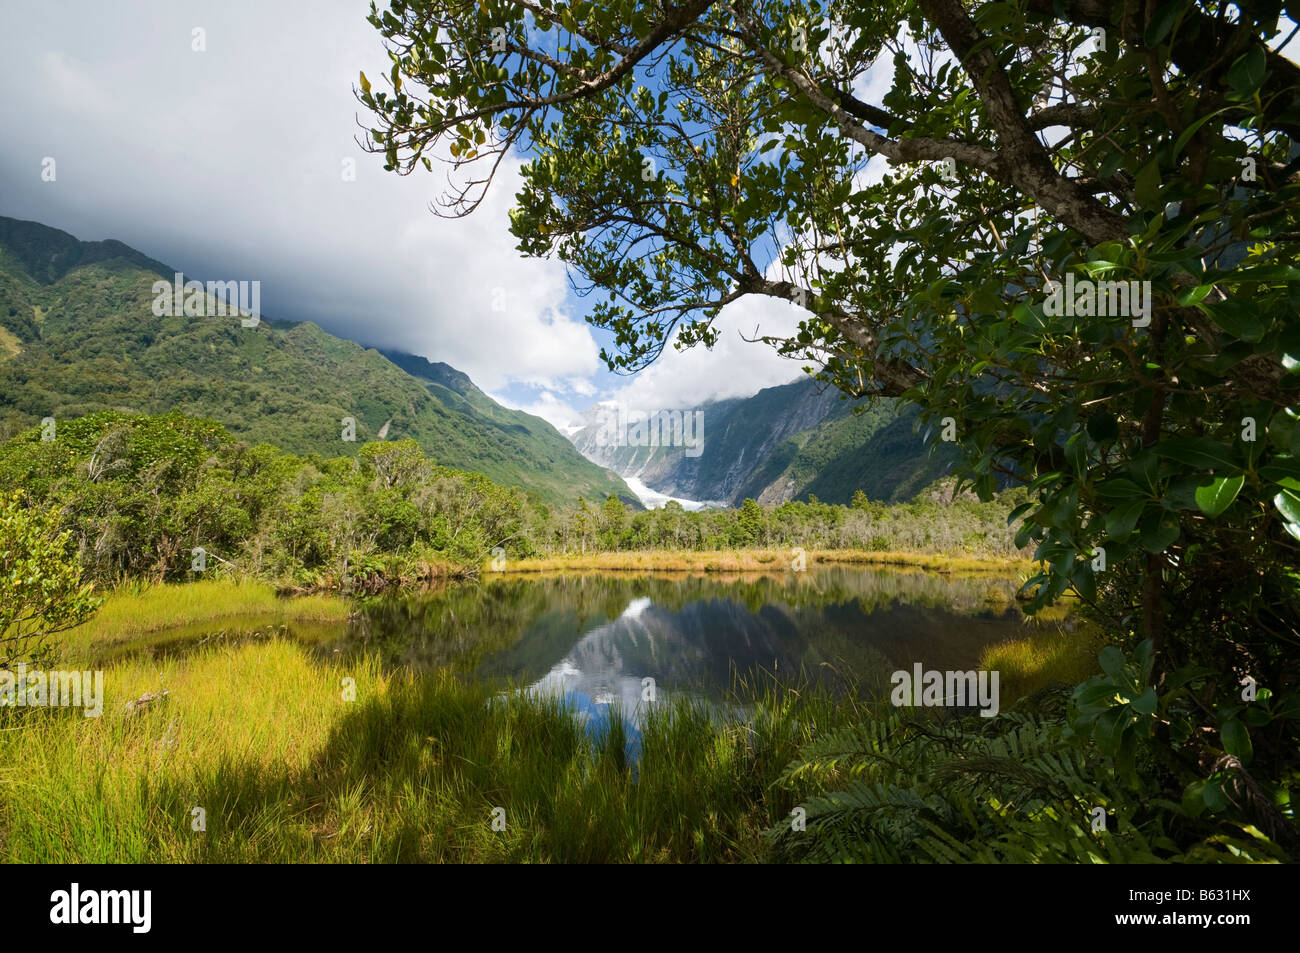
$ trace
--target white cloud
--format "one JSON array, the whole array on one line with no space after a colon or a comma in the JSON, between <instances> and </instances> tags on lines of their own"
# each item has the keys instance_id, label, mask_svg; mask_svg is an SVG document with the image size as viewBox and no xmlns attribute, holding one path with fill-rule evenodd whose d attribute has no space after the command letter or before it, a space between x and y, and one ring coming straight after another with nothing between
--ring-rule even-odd
<instances>
[{"instance_id":1,"label":"white cloud","mask_svg":"<svg viewBox=\"0 0 1300 953\"><path fill-rule=\"evenodd\" d=\"M519 410L543 418L567 435L578 429L581 412L565 399L549 390L544 390L533 400L520 401L502 393L490 393L489 396L500 404L510 409Z\"/></svg>"},{"instance_id":2,"label":"white cloud","mask_svg":"<svg viewBox=\"0 0 1300 953\"><path fill-rule=\"evenodd\" d=\"M800 362L778 356L774 348L761 342L744 340L761 334L788 335L796 330L800 316L808 314L782 299L750 295L723 308L714 326L722 332L718 342L711 351L699 346L683 351L668 347L656 363L629 380L614 396L631 408L642 410L681 409L697 407L711 400L748 396L763 388L788 383L802 374Z\"/></svg>"},{"instance_id":3,"label":"white cloud","mask_svg":"<svg viewBox=\"0 0 1300 953\"><path fill-rule=\"evenodd\" d=\"M0 118L7 132L0 146L0 173L7 186L0 213L44 222L87 240L116 238L201 279L260 279L263 311L268 317L315 321L328 330L370 344L407 350L454 365L487 390L520 380L549 387L566 378L589 378L601 369L592 330L570 308L563 263L521 257L506 216L520 183L519 161L504 162L484 204L465 220L439 219L428 208L446 184L441 168L404 177L382 171L382 157L365 154L354 141L363 110L350 93L361 69L373 78L387 71L379 35L365 20L369 0L335 0L314 5L310 16L277 4L239 5L211 2L141 3L5 4L0 10L0 82L24 95L0 98ZM58 161L56 183L40 182L40 159L48 154ZM206 51L190 48L195 26L206 29ZM355 181L343 180L344 159L355 161Z\"/></svg>"}]
</instances>

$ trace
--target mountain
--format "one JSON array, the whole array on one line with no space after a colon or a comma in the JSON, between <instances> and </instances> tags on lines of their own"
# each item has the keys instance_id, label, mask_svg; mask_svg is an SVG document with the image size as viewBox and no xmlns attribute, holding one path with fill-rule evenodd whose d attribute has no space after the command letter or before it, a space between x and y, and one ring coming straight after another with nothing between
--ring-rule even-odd
<instances>
[{"instance_id":1,"label":"mountain","mask_svg":"<svg viewBox=\"0 0 1300 953\"><path fill-rule=\"evenodd\" d=\"M671 496L737 505L749 496L764 504L816 496L826 502L848 503L858 488L872 499L890 502L908 499L949 471L956 459L955 448L942 447L932 453L915 429L917 408L891 399L854 404L826 385L809 378L765 389L750 397L711 402L699 409L703 440L691 448L693 431L684 425L678 446L617 446L610 435L622 432L628 444L645 442L632 409L625 412L626 425L617 422L617 410L609 404L595 406L584 418L584 426L569 437L588 459Z\"/></svg>"},{"instance_id":2,"label":"mountain","mask_svg":"<svg viewBox=\"0 0 1300 953\"><path fill-rule=\"evenodd\" d=\"M578 478L578 464L594 465L581 455L564 435L543 418L501 406L480 390L467 375L448 364L401 352L384 350L379 352L394 364L424 383L427 389L443 406L496 428L502 434L503 446L509 444L517 448L514 454L495 463L498 472L510 477L487 474L498 482L523 485L529 474L545 461L549 461L559 486L567 488L563 472L567 470ZM639 499L616 474L596 464L596 474L582 473L583 480L570 496L584 495L588 500L602 500L611 493L639 508Z\"/></svg>"},{"instance_id":3,"label":"mountain","mask_svg":"<svg viewBox=\"0 0 1300 953\"><path fill-rule=\"evenodd\" d=\"M375 350L329 334L311 322L262 321L249 328L235 315L213 317L155 316L153 282L173 279L175 270L117 241L83 242L64 232L36 223L0 217L0 440L49 416L57 421L106 409L153 414L172 410L212 418L245 441L271 443L298 454L351 455L388 423L387 440L413 438L437 463L483 474L496 482L528 489L550 503L568 504L580 495L599 500L612 493L637 506L637 498L619 477L587 460L545 420L497 405L456 369L407 355L394 355L402 366ZM344 417L355 419L355 441L344 440Z\"/></svg>"}]
</instances>

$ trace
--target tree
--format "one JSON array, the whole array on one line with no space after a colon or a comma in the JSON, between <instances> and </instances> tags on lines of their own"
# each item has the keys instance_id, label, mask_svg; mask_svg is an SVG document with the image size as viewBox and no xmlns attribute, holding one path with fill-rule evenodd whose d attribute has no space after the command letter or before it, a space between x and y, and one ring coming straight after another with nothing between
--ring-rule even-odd
<instances>
[{"instance_id":1,"label":"tree","mask_svg":"<svg viewBox=\"0 0 1300 953\"><path fill-rule=\"evenodd\" d=\"M595 528L596 516L588 506L585 498L579 497L577 510L573 512L570 518L573 529L579 540L581 553L585 555L588 541Z\"/></svg>"},{"instance_id":2,"label":"tree","mask_svg":"<svg viewBox=\"0 0 1300 953\"><path fill-rule=\"evenodd\" d=\"M0 499L0 670L9 670L21 662L36 662L48 652L47 637L80 624L93 615L99 603L91 594L92 586L81 584L79 566L70 548L70 533L57 531L58 513L52 510L33 509L25 506L19 494L14 493Z\"/></svg>"},{"instance_id":3,"label":"tree","mask_svg":"<svg viewBox=\"0 0 1300 953\"><path fill-rule=\"evenodd\" d=\"M752 498L745 498L741 507L735 518L733 540L737 545L746 546L753 546L759 541L763 532L764 520L764 514L761 508Z\"/></svg>"},{"instance_id":4,"label":"tree","mask_svg":"<svg viewBox=\"0 0 1300 953\"><path fill-rule=\"evenodd\" d=\"M682 528L685 517L685 510L679 501L670 499L661 507L658 524L662 538L659 542L667 542L667 538L671 534L672 547L675 549L681 547Z\"/></svg>"},{"instance_id":5,"label":"tree","mask_svg":"<svg viewBox=\"0 0 1300 953\"><path fill-rule=\"evenodd\" d=\"M1034 543L1047 568L1030 583L1037 608L1072 588L1121 629L1137 617L1162 673L1188 660L1194 632L1218 646L1218 664L1278 671L1279 653L1300 638L1293 584L1300 530L1300 423L1294 413L1300 345L1300 185L1294 140L1300 125L1300 68L1280 54L1279 5L1085 0L823 2L535 3L404 0L371 17L393 56L385 92L362 77L358 97L376 116L366 144L403 175L448 154L454 183L439 207L452 216L474 210L504 154L515 148L528 157L511 227L524 253L560 256L584 288L608 293L587 318L615 335L609 366L632 371L652 362L670 340L681 348L715 341L718 310L747 294L785 298L806 314L794 335L763 340L820 365L818 375L853 395L893 395L919 403L932 434L962 447L964 475L986 499L1003 479L1027 483L1034 497L1017 512L1021 544ZM876 102L864 97L870 68L892 66L892 85ZM1243 636L1260 624L1271 633L1265 645Z\"/></svg>"},{"instance_id":6,"label":"tree","mask_svg":"<svg viewBox=\"0 0 1300 953\"><path fill-rule=\"evenodd\" d=\"M599 534L602 545L607 549L618 549L628 527L628 515L623 503L615 494L608 494L600 509L599 516L600 529Z\"/></svg>"}]
</instances>

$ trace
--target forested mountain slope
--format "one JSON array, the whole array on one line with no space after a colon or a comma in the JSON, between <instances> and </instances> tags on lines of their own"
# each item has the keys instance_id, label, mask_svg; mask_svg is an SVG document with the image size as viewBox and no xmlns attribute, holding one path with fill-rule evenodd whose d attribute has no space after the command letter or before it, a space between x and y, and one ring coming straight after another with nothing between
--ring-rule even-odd
<instances>
[{"instance_id":1,"label":"forested mountain slope","mask_svg":"<svg viewBox=\"0 0 1300 953\"><path fill-rule=\"evenodd\" d=\"M103 410L143 413L178 412L217 420L239 439L270 443L298 454L350 455L388 423L388 439L412 438L439 464L484 474L498 483L525 487L549 502L563 503L615 493L630 503L637 500L620 478L585 459L545 420L499 406L448 365L427 365L443 370L414 377L377 351L327 333L313 323L261 322L246 328L238 317L154 316L154 281L174 279L174 270L116 241L84 242L49 226L0 217L0 439L49 416L57 421ZM344 440L344 419L355 419L355 441Z\"/></svg>"}]
</instances>

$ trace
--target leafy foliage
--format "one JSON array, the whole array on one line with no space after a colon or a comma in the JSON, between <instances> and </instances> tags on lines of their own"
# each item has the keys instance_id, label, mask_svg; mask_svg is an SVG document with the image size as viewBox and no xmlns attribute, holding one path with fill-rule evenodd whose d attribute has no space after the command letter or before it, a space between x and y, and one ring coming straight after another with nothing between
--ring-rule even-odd
<instances>
[{"instance_id":1,"label":"leafy foliage","mask_svg":"<svg viewBox=\"0 0 1300 953\"><path fill-rule=\"evenodd\" d=\"M1118 863L1272 861L1287 858L1287 851L1235 811L1212 821L1156 795L1137 793L1114 781L1102 752L1073 735L1059 711L1048 715L1010 712L993 724L978 718L952 721L917 720L896 714L860 726L832 731L804 748L782 776L783 786L812 793L803 802L806 830L789 821L768 830L780 859L822 862L1035 863Z\"/></svg>"},{"instance_id":2,"label":"leafy foliage","mask_svg":"<svg viewBox=\"0 0 1300 953\"><path fill-rule=\"evenodd\" d=\"M58 532L58 513L47 509L34 508L24 502L21 494L14 492L0 499L0 670L11 669L20 662L38 662L49 650L47 637L78 625L92 616L99 603L91 594L92 587L81 583L81 571L71 547L68 532Z\"/></svg>"},{"instance_id":3,"label":"leafy foliage","mask_svg":"<svg viewBox=\"0 0 1300 953\"><path fill-rule=\"evenodd\" d=\"M1267 809L1297 768L1294 726L1277 718L1300 688L1295 648L1300 641L1300 412L1300 147L1300 67L1283 55L1279 5L1191 2L1095 4L1086 0L825 2L537 4L508 0L472 7L442 0L404 0L370 21L389 44L393 95L366 85L358 97L376 116L371 145L394 171L412 172L436 145L448 145L465 188L446 197L453 215L471 211L492 178L465 170L517 146L530 155L511 225L524 253L559 256L589 288L609 294L590 308L589 321L611 332L610 367L637 370L674 345L712 344L720 309L747 294L781 298L804 310L797 331L764 338L852 396L896 396L914 403L933 432L955 435L963 478L986 500L1008 479L1024 483L1029 496L1013 513L1017 545L1032 546L1044 569L1026 584L1035 609L1074 591L1122 649L1146 644L1135 675L1106 655L1108 683L1090 686L1087 705L1120 699L1091 714L1095 742L1123 767L1146 751L1182 791L1188 772L1218 791L1225 762L1205 749L1214 736L1266 828L1287 830ZM878 837L886 855L936 817L952 830L966 809L918 782L902 793L856 788L847 818L895 804L917 819ZM996 839L1009 820L982 805L963 829ZM1264 784L1245 772L1261 733L1271 738ZM1243 680L1269 687L1273 701L1240 705ZM892 82L876 102L863 97L892 64ZM505 44L487 45L494 26L505 32Z\"/></svg>"},{"instance_id":4,"label":"leafy foliage","mask_svg":"<svg viewBox=\"0 0 1300 953\"><path fill-rule=\"evenodd\" d=\"M612 493L597 507L580 498L575 509L556 508L481 476L437 465L411 440L365 443L354 458L297 457L270 445L239 442L214 421L177 414L146 416L104 412L60 423L54 440L42 440L42 428L32 428L0 446L0 484L22 488L38 504L57 508L57 518L91 577L107 583L125 578L194 579L195 550L203 549L200 572L251 574L299 587L379 588L385 584L474 572L497 546L514 559L558 553L652 549L707 550L750 545L816 548L874 548L942 552L959 548L972 554L1014 555L1005 515L1019 497L993 503L920 501L900 506L853 509L812 501L761 507L751 500L738 511L687 512L674 503L660 510L632 512Z\"/></svg>"}]
</instances>

